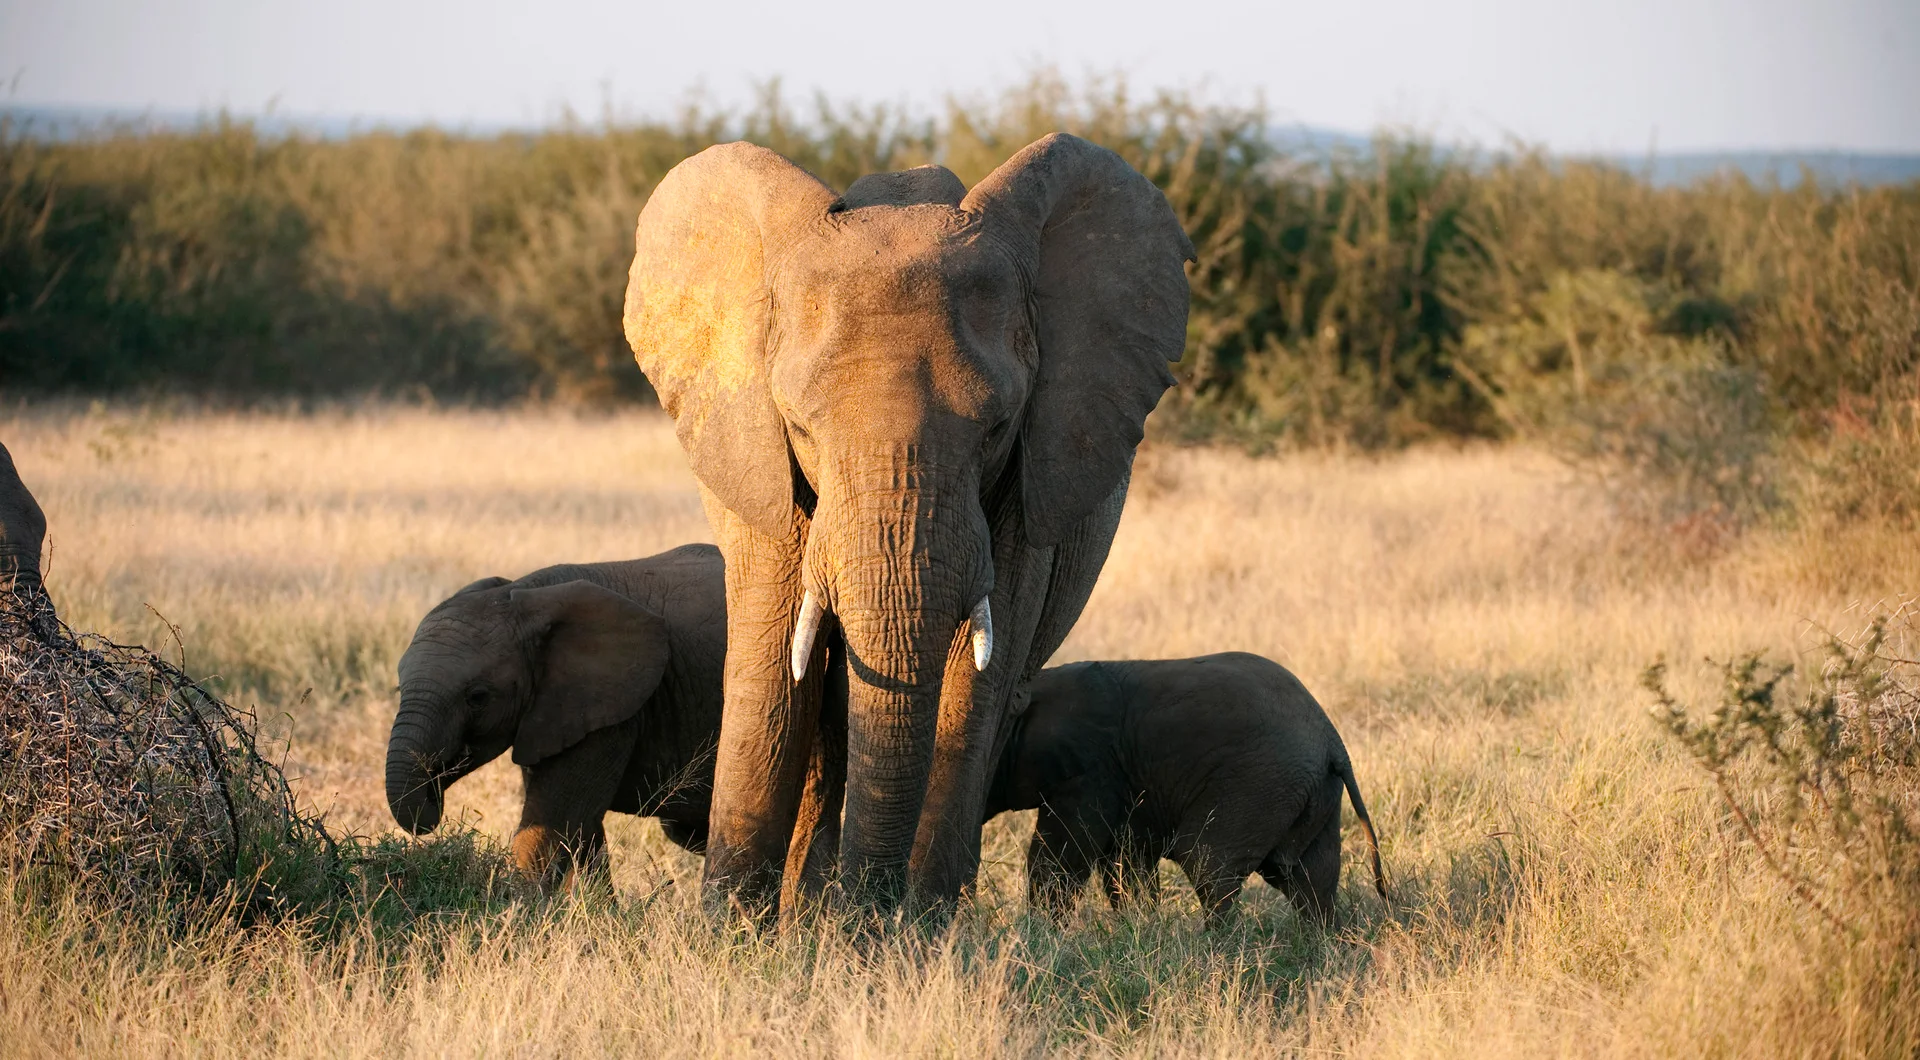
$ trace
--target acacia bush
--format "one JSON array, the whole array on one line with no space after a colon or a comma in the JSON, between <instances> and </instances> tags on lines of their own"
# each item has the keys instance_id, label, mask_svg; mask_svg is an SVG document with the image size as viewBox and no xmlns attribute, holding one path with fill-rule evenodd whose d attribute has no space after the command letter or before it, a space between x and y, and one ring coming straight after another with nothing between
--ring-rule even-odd
<instances>
[{"instance_id":1,"label":"acacia bush","mask_svg":"<svg viewBox=\"0 0 1920 1060\"><path fill-rule=\"evenodd\" d=\"M1920 1047L1920 1018L1911 1002L1920 988L1920 651L1920 627L1912 600L1874 618L1857 637L1828 636L1822 665L1800 681L1791 665L1771 665L1756 651L1724 664L1720 701L1705 711L1683 704L1668 688L1664 661L1647 669L1642 682L1655 698L1654 716L1712 778L1726 810L1726 830L1758 853L1769 868L1788 884L1810 915L1803 928L1814 970L1808 990L1782 1000L1790 1022L1848 1028L1844 1039L1831 1043L1836 1055L1909 1056Z\"/></svg>"}]
</instances>

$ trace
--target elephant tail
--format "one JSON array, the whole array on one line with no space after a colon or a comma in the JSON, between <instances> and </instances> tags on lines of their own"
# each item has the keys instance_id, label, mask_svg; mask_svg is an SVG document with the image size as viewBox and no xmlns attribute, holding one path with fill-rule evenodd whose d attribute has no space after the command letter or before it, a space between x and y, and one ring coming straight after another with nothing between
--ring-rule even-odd
<instances>
[{"instance_id":1,"label":"elephant tail","mask_svg":"<svg viewBox=\"0 0 1920 1060\"><path fill-rule=\"evenodd\" d=\"M1333 767L1343 784L1359 821L1363 828L1370 847L1371 865L1376 891L1384 901L1389 897L1384 877L1377 836L1359 789L1351 764L1343 755L1335 760Z\"/></svg>"}]
</instances>

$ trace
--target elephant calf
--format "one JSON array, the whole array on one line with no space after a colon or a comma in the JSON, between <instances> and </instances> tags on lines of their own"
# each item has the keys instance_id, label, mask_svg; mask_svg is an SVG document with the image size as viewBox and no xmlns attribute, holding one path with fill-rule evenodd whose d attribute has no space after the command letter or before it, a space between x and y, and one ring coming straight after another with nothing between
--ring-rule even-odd
<instances>
[{"instance_id":1,"label":"elephant calf","mask_svg":"<svg viewBox=\"0 0 1920 1060\"><path fill-rule=\"evenodd\" d=\"M1376 890L1386 895L1375 835L1342 741L1321 707L1293 675L1273 661L1243 652L1181 660L1080 663L1042 671L1020 694L1029 700L1016 717L988 797L986 815L1037 807L1040 812L1028 855L1029 905L1056 918L1065 912L1091 870L1098 864L1110 903L1134 894L1153 897L1159 858L1171 858L1186 871L1212 924L1229 912L1246 877L1256 870L1305 914L1323 923L1330 919L1341 865L1341 795L1344 788L1369 839Z\"/></svg>"},{"instance_id":2,"label":"elephant calf","mask_svg":"<svg viewBox=\"0 0 1920 1060\"><path fill-rule=\"evenodd\" d=\"M470 584L428 612L399 664L400 703L390 740L385 779L389 806L398 824L419 835L440 822L444 788L509 749L524 775L524 805L511 850L516 864L552 887L575 868L605 869L603 815L610 810L658 817L668 838L694 852L704 851L712 789L713 751L719 734L726 635L723 561L716 548L701 543L635 561L547 567L514 581L493 577Z\"/></svg>"}]
</instances>

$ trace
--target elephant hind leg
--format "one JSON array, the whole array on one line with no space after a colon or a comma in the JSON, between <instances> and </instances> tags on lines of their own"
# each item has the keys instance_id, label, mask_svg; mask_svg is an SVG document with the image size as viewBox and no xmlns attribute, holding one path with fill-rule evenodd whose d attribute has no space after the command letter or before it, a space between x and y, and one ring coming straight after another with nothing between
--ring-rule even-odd
<instances>
[{"instance_id":1,"label":"elephant hind leg","mask_svg":"<svg viewBox=\"0 0 1920 1060\"><path fill-rule=\"evenodd\" d=\"M1246 859L1221 852L1205 846L1198 846L1181 866L1194 887L1210 930L1222 926L1232 912L1245 880L1257 867Z\"/></svg>"},{"instance_id":2,"label":"elephant hind leg","mask_svg":"<svg viewBox=\"0 0 1920 1060\"><path fill-rule=\"evenodd\" d=\"M1277 850L1260 865L1261 874L1269 884L1282 892L1303 916L1323 926L1335 927L1334 904L1341 865L1340 819L1335 815L1308 843L1297 859L1283 858Z\"/></svg>"},{"instance_id":3,"label":"elephant hind leg","mask_svg":"<svg viewBox=\"0 0 1920 1060\"><path fill-rule=\"evenodd\" d=\"M587 895L610 900L614 895L610 859L603 824L597 821L591 824L572 851L572 867L560 883L562 892L577 896Z\"/></svg>"},{"instance_id":4,"label":"elephant hind leg","mask_svg":"<svg viewBox=\"0 0 1920 1060\"><path fill-rule=\"evenodd\" d=\"M694 854L704 854L707 836L705 819L691 821L677 817L671 817L663 814L658 819L663 836L678 846Z\"/></svg>"}]
</instances>

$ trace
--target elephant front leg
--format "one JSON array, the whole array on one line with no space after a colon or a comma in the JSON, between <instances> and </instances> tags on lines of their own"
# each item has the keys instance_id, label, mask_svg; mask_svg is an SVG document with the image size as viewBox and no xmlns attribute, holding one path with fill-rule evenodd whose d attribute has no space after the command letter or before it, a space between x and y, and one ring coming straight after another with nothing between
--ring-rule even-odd
<instances>
[{"instance_id":1,"label":"elephant front leg","mask_svg":"<svg viewBox=\"0 0 1920 1060\"><path fill-rule=\"evenodd\" d=\"M611 893L610 861L607 852L602 822L560 828L522 822L511 841L511 853L515 867L535 882L543 893Z\"/></svg>"},{"instance_id":2,"label":"elephant front leg","mask_svg":"<svg viewBox=\"0 0 1920 1060\"><path fill-rule=\"evenodd\" d=\"M1003 496L993 516L995 583L990 599L995 622L995 646L988 670L975 673L962 626L944 676L934 761L915 846L911 873L914 892L933 905L952 905L973 882L978 872L981 816L991 775L1002 749L1001 726L1013 688L1037 672L1062 643L1087 602L1117 531L1131 473L1057 545L1038 547L1027 544L1025 517L1014 490Z\"/></svg>"},{"instance_id":3,"label":"elephant front leg","mask_svg":"<svg viewBox=\"0 0 1920 1060\"><path fill-rule=\"evenodd\" d=\"M837 873L846 777L846 731L849 688L845 647L836 633L823 630L823 639L828 641L825 688L814 732L803 796L788 852L781 901L782 917L823 900Z\"/></svg>"},{"instance_id":4,"label":"elephant front leg","mask_svg":"<svg viewBox=\"0 0 1920 1060\"><path fill-rule=\"evenodd\" d=\"M1064 815L1044 802L1037 814L1035 831L1028 850L1028 908L1057 923L1067 914L1094 866L1111 856L1112 831L1100 821L1072 811Z\"/></svg>"},{"instance_id":5,"label":"elephant front leg","mask_svg":"<svg viewBox=\"0 0 1920 1060\"><path fill-rule=\"evenodd\" d=\"M574 890L589 881L597 888L611 889L603 823L639 732L637 718L589 734L588 738L556 755L523 769L525 795L520 822L510 845L514 865L548 893L560 888Z\"/></svg>"},{"instance_id":6,"label":"elephant front leg","mask_svg":"<svg viewBox=\"0 0 1920 1060\"><path fill-rule=\"evenodd\" d=\"M800 546L761 535L702 490L725 559L728 630L721 731L717 751L704 876L708 901L721 908L732 907L757 917L776 913L789 849L792 843L822 690L826 637L817 638L804 680L794 681L789 655L802 595Z\"/></svg>"},{"instance_id":7,"label":"elephant front leg","mask_svg":"<svg viewBox=\"0 0 1920 1060\"><path fill-rule=\"evenodd\" d=\"M1127 826L1115 846L1115 855L1102 861L1102 881L1110 907L1117 910L1130 903L1151 907L1158 903L1158 867L1161 851L1160 846L1138 826Z\"/></svg>"},{"instance_id":8,"label":"elephant front leg","mask_svg":"<svg viewBox=\"0 0 1920 1060\"><path fill-rule=\"evenodd\" d=\"M909 868L909 884L914 903L923 909L950 910L973 883L979 867L981 823L995 755L1000 718L1006 701L1005 682L989 674L976 674L963 650L950 663L945 674L932 767Z\"/></svg>"}]
</instances>

